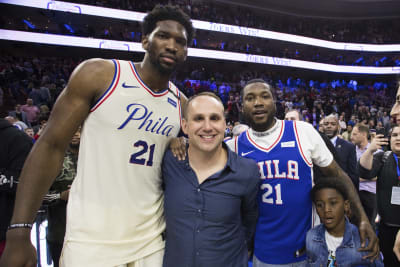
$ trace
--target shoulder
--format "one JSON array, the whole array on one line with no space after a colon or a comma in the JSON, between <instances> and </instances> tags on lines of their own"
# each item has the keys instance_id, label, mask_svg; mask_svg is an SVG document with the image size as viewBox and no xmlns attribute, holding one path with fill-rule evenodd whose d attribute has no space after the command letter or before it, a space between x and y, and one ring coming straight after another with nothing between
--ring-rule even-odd
<instances>
[{"instance_id":1,"label":"shoulder","mask_svg":"<svg viewBox=\"0 0 400 267\"><path fill-rule=\"evenodd\" d=\"M323 224L320 224L314 227L309 230L308 230L306 239L309 240L320 235L324 232L324 228Z\"/></svg>"},{"instance_id":2,"label":"shoulder","mask_svg":"<svg viewBox=\"0 0 400 267\"><path fill-rule=\"evenodd\" d=\"M319 136L319 134L318 132L310 123L302 121L296 121L292 124L294 124L295 129L299 135L304 136L302 137L314 138L315 136Z\"/></svg>"},{"instance_id":3,"label":"shoulder","mask_svg":"<svg viewBox=\"0 0 400 267\"><path fill-rule=\"evenodd\" d=\"M71 76L69 83L74 80L78 80L81 82L85 82L96 85L101 84L108 80L112 79L114 75L116 66L112 60L107 60L98 58L89 59L84 61L77 66Z\"/></svg>"},{"instance_id":4,"label":"shoulder","mask_svg":"<svg viewBox=\"0 0 400 267\"><path fill-rule=\"evenodd\" d=\"M230 138L232 139L224 140L224 141L228 148L233 152L235 152L235 146L236 138Z\"/></svg>"},{"instance_id":5,"label":"shoulder","mask_svg":"<svg viewBox=\"0 0 400 267\"><path fill-rule=\"evenodd\" d=\"M341 143L341 144L350 148L354 148L355 150L355 145L350 142L339 137L337 138L337 142Z\"/></svg>"}]
</instances>

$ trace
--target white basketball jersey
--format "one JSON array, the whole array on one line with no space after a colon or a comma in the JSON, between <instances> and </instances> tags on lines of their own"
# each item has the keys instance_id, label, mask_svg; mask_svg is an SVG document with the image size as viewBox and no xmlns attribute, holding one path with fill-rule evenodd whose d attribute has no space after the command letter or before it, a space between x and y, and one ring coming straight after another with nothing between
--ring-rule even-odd
<instances>
[{"instance_id":1,"label":"white basketball jersey","mask_svg":"<svg viewBox=\"0 0 400 267\"><path fill-rule=\"evenodd\" d=\"M171 82L170 88L160 92L153 92L139 77L132 62L113 60L115 67L115 73L113 81L109 88L93 107L83 126L81 137L77 175L72 186L68 203L67 218L66 242L82 245L86 244L90 248L83 252L93 259L93 266L115 266L141 258L163 248L164 244L160 236L165 227L163 216L163 194L161 186L161 164L164 152L171 138L176 137L179 132L181 122L180 93Z\"/></svg>"}]
</instances>

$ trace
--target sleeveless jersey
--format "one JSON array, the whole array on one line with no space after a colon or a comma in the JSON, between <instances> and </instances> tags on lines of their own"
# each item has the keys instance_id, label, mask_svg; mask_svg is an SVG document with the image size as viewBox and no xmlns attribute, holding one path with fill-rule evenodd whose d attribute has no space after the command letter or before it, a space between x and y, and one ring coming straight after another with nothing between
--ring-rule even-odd
<instances>
[{"instance_id":1,"label":"sleeveless jersey","mask_svg":"<svg viewBox=\"0 0 400 267\"><path fill-rule=\"evenodd\" d=\"M284 264L297 262L305 259L305 255L294 255L305 246L306 232L311 229L312 219L312 202L310 196L312 185L312 164L303 155L296 130L296 124L291 121L283 121L278 138L269 148L262 147L253 141L248 130L240 135L236 140L235 148L239 155L255 160L259 167L262 181L258 197L259 211L259 216L256 229L254 253L260 261L270 264Z\"/></svg>"},{"instance_id":2,"label":"sleeveless jersey","mask_svg":"<svg viewBox=\"0 0 400 267\"><path fill-rule=\"evenodd\" d=\"M82 129L77 174L72 186L68 203L67 218L66 242L75 243L81 247L86 244L84 253L92 258L93 266L115 266L136 260L159 250L165 246L160 234L166 229L163 214L163 192L161 186L161 162L170 139L178 135L181 121L180 93L173 84L169 82L170 88L157 93L148 88L140 78L132 62L113 60L115 67L114 79L108 89L91 109Z\"/></svg>"}]
</instances>

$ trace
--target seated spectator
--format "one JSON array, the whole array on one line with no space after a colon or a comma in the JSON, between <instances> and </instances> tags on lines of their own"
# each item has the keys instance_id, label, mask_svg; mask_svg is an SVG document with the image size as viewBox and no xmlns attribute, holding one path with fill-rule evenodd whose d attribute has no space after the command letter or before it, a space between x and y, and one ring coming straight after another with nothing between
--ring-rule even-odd
<instances>
[{"instance_id":1,"label":"seated spectator","mask_svg":"<svg viewBox=\"0 0 400 267\"><path fill-rule=\"evenodd\" d=\"M27 114L23 111L21 110L21 106L20 104L16 104L14 110L9 112L9 116L16 118L20 119L18 120L23 122L27 125L30 126L30 124L27 118Z\"/></svg>"},{"instance_id":2,"label":"seated spectator","mask_svg":"<svg viewBox=\"0 0 400 267\"><path fill-rule=\"evenodd\" d=\"M39 108L33 104L33 100L30 98L28 98L25 105L21 106L21 111L23 111L26 113L27 117L27 119L30 125L33 126L37 124L38 117L40 112Z\"/></svg>"},{"instance_id":3,"label":"seated spectator","mask_svg":"<svg viewBox=\"0 0 400 267\"><path fill-rule=\"evenodd\" d=\"M5 117L6 120L10 122L10 124L11 124L17 128L22 131L25 131L26 127L27 128L29 127L23 122L19 120L19 119L12 116L9 116Z\"/></svg>"}]
</instances>

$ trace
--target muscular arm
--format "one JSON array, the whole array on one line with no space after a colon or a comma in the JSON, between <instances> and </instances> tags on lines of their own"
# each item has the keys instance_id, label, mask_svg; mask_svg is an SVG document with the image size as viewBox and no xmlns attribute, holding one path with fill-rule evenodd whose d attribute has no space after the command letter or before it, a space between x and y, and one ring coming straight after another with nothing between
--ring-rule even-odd
<instances>
[{"instance_id":1,"label":"muscular arm","mask_svg":"<svg viewBox=\"0 0 400 267\"><path fill-rule=\"evenodd\" d=\"M362 250L368 250L372 252L366 256L372 260L376 259L379 255L379 249L378 240L374 231L371 226L365 213L363 209L357 192L351 180L345 172L341 169L337 163L333 160L331 164L326 167L321 167L321 171L328 177L336 177L340 179L347 188L348 196L351 203L352 208L352 212L359 227L360 235L362 243ZM365 247L366 241L367 237L369 241L367 247Z\"/></svg>"},{"instance_id":2,"label":"muscular arm","mask_svg":"<svg viewBox=\"0 0 400 267\"><path fill-rule=\"evenodd\" d=\"M71 76L67 86L61 94L55 104L45 130L34 146L26 161L20 177L20 183L18 187L15 208L11 223L32 223L43 198L60 170L67 146L73 135L88 115L92 103L101 96L111 83L114 73L114 66L112 62L99 59L93 59L80 64L74 71ZM0 263L0 266L23 266L32 260L32 251L33 247L29 248L29 238L30 230L25 228L19 228L7 231L7 242L6 249ZM26 257L20 257L25 251Z\"/></svg>"}]
</instances>

